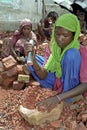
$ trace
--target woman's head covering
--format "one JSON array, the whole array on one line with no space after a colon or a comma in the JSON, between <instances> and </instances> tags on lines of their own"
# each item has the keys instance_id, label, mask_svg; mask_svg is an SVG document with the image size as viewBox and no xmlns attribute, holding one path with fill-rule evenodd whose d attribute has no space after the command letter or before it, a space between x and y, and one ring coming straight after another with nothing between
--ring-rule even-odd
<instances>
[{"instance_id":1,"label":"woman's head covering","mask_svg":"<svg viewBox=\"0 0 87 130\"><path fill-rule=\"evenodd\" d=\"M79 43L78 38L80 34L80 24L78 19L77 16L73 15L75 14L68 13L66 14L64 14L59 17L56 21L54 25L53 31L52 34L50 46L51 52L51 54L48 60L46 65L45 66L45 67L48 71L55 72L57 77L61 77L62 73L61 66L61 61L64 54L68 49L73 48L79 49L80 44ZM55 29L57 26L62 27L72 32L75 32L73 41L68 45L66 46L62 53L61 54L61 49L58 45L55 39Z\"/></svg>"},{"instance_id":2,"label":"woman's head covering","mask_svg":"<svg viewBox=\"0 0 87 130\"><path fill-rule=\"evenodd\" d=\"M20 25L19 30L21 32L23 27L25 26L29 26L32 30L32 23L30 19L24 18L26 19L23 19Z\"/></svg>"},{"instance_id":3,"label":"woman's head covering","mask_svg":"<svg viewBox=\"0 0 87 130\"><path fill-rule=\"evenodd\" d=\"M23 19L21 23L20 24L19 29L15 31L11 42L12 42L12 45L15 45L18 39L20 39L22 34L22 30L24 26L28 26L31 27L31 31L32 29L32 21L31 23L30 19L25 19L27 18Z\"/></svg>"}]
</instances>

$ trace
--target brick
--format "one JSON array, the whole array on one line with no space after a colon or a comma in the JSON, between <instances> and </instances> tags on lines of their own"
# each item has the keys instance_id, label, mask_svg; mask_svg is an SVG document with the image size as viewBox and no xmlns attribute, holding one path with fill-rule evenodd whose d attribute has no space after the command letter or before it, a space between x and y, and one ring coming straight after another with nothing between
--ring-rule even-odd
<instances>
[{"instance_id":1,"label":"brick","mask_svg":"<svg viewBox=\"0 0 87 130\"><path fill-rule=\"evenodd\" d=\"M1 74L3 78L4 79L8 77L16 76L18 74L17 67L16 66L8 70L1 73Z\"/></svg>"},{"instance_id":2,"label":"brick","mask_svg":"<svg viewBox=\"0 0 87 130\"><path fill-rule=\"evenodd\" d=\"M35 86L40 87L40 83L36 81L32 81L30 84L31 86Z\"/></svg>"},{"instance_id":3,"label":"brick","mask_svg":"<svg viewBox=\"0 0 87 130\"><path fill-rule=\"evenodd\" d=\"M21 82L25 83L29 83L30 75L18 74L18 81Z\"/></svg>"},{"instance_id":4,"label":"brick","mask_svg":"<svg viewBox=\"0 0 87 130\"><path fill-rule=\"evenodd\" d=\"M18 74L24 74L23 67L23 65L17 65L17 68Z\"/></svg>"},{"instance_id":5,"label":"brick","mask_svg":"<svg viewBox=\"0 0 87 130\"><path fill-rule=\"evenodd\" d=\"M6 89L9 87L10 87L10 86L13 82L14 81L16 80L16 77L11 77L9 78L10 77L6 78L7 79L3 80L2 86L3 85L2 87Z\"/></svg>"},{"instance_id":6,"label":"brick","mask_svg":"<svg viewBox=\"0 0 87 130\"><path fill-rule=\"evenodd\" d=\"M3 66L5 67L5 70L7 70L17 65L17 62L11 55L7 57L2 59Z\"/></svg>"},{"instance_id":7,"label":"brick","mask_svg":"<svg viewBox=\"0 0 87 130\"><path fill-rule=\"evenodd\" d=\"M17 82L19 81L14 81L13 84L13 89L16 90L21 90L23 87L24 89L25 83Z\"/></svg>"},{"instance_id":8,"label":"brick","mask_svg":"<svg viewBox=\"0 0 87 130\"><path fill-rule=\"evenodd\" d=\"M52 127L57 128L61 128L62 124L62 120L54 120L56 121L52 121L50 124Z\"/></svg>"}]
</instances>

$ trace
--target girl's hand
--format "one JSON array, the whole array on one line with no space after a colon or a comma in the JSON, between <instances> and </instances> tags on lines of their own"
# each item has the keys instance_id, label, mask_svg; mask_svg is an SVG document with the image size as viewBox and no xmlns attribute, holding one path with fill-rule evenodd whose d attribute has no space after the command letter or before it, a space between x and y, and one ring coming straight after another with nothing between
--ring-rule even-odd
<instances>
[{"instance_id":1,"label":"girl's hand","mask_svg":"<svg viewBox=\"0 0 87 130\"><path fill-rule=\"evenodd\" d=\"M42 101L36 103L36 108L40 109L41 108L42 108L41 111L45 111L49 112L54 108L55 108L58 103L60 103L60 102L57 97L58 96L52 96L54 97L50 97L46 99L45 99Z\"/></svg>"}]
</instances>

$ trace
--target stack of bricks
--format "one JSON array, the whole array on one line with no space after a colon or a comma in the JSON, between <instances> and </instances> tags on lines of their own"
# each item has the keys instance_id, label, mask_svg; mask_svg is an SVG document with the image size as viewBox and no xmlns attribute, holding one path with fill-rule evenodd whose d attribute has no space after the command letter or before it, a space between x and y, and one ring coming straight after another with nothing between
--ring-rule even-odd
<instances>
[{"instance_id":1,"label":"stack of bricks","mask_svg":"<svg viewBox=\"0 0 87 130\"><path fill-rule=\"evenodd\" d=\"M30 76L25 74L18 74L18 76L17 80L13 82L13 89L18 90L19 90L25 87L27 83L29 83Z\"/></svg>"},{"instance_id":2,"label":"stack of bricks","mask_svg":"<svg viewBox=\"0 0 87 130\"><path fill-rule=\"evenodd\" d=\"M14 90L20 90L26 87L31 86L40 86L40 83L36 82L37 81L32 80L32 77L30 77L30 73L29 73L25 71L26 67L25 69L24 65L18 65L16 60L15 60L11 55L7 57L2 59L0 62L0 86L1 86L6 89L8 89L10 86L13 87Z\"/></svg>"},{"instance_id":3,"label":"stack of bricks","mask_svg":"<svg viewBox=\"0 0 87 130\"><path fill-rule=\"evenodd\" d=\"M8 88L11 86L13 86L13 89L19 90L23 88L26 82L27 84L29 81L29 75L25 75L23 69L23 65L18 65L16 60L15 60L11 55L7 57L2 59L2 61L0 61L0 84L3 88L7 89ZM20 78L21 77L23 78Z\"/></svg>"},{"instance_id":4,"label":"stack of bricks","mask_svg":"<svg viewBox=\"0 0 87 130\"><path fill-rule=\"evenodd\" d=\"M11 56L9 56L7 57L2 59L2 61L0 63L1 64L0 69L0 75L1 79L2 79L0 84L5 88L8 88L16 78L17 72L16 66L17 64L16 60Z\"/></svg>"}]
</instances>

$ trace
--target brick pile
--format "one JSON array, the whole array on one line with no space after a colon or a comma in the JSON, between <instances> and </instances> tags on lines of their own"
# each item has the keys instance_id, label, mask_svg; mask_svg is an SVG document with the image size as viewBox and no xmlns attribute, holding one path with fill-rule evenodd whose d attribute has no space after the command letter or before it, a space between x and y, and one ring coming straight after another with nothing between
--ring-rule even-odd
<instances>
[{"instance_id":1,"label":"brick pile","mask_svg":"<svg viewBox=\"0 0 87 130\"><path fill-rule=\"evenodd\" d=\"M0 85L4 86L2 87L6 89L7 89L11 86L13 86L13 89L19 90L25 87L27 83L28 85L30 76L25 74L23 69L23 65L18 65L16 60L15 60L11 55L7 57L2 59L0 62Z\"/></svg>"}]
</instances>

